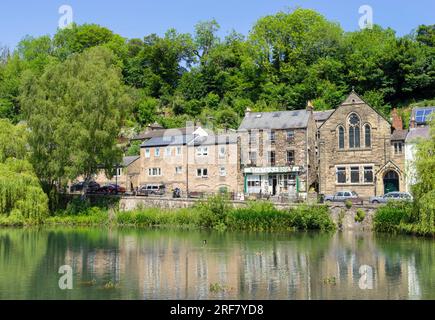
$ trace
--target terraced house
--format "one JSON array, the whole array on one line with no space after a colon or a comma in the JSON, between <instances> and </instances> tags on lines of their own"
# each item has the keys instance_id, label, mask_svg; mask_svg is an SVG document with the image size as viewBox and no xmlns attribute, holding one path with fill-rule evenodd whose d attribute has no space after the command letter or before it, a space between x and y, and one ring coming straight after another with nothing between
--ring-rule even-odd
<instances>
[{"instance_id":1,"label":"terraced house","mask_svg":"<svg viewBox=\"0 0 435 320\"><path fill-rule=\"evenodd\" d=\"M343 190L353 190L363 197L379 195L393 191L405 191L404 154L404 141L407 134L400 128L394 128L389 121L371 107L360 97L353 90L342 104L333 111L329 116L319 127L318 137L319 155L319 190L321 194L331 194Z\"/></svg>"},{"instance_id":2,"label":"terraced house","mask_svg":"<svg viewBox=\"0 0 435 320\"><path fill-rule=\"evenodd\" d=\"M315 186L317 174L317 168L315 157L316 124L314 119L312 106L310 104L306 110L266 112L251 112L248 108L238 131L241 141L241 153L242 169L240 173L244 183L244 193L252 195L290 196L288 198L301 197L306 197L309 188Z\"/></svg>"},{"instance_id":3,"label":"terraced house","mask_svg":"<svg viewBox=\"0 0 435 320\"><path fill-rule=\"evenodd\" d=\"M240 164L238 148L238 139L235 133L214 134L201 128L186 130L181 134L173 135L172 130L162 136L156 136L144 142L141 146L141 172L139 180L141 185L152 184L165 185L167 190L178 188L186 195L212 193L216 193L220 191L239 192L238 172Z\"/></svg>"}]
</instances>

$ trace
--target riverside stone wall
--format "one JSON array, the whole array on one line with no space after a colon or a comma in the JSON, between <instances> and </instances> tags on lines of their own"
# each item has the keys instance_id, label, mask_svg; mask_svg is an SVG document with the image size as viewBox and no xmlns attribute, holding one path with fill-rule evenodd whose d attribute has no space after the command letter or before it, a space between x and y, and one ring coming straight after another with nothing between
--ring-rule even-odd
<instances>
[{"instance_id":1,"label":"riverside stone wall","mask_svg":"<svg viewBox=\"0 0 435 320\"><path fill-rule=\"evenodd\" d=\"M348 209L344 204L339 203L328 205L331 216L334 222L343 230L371 230L372 224L373 216L379 206L370 204L364 205L354 205ZM178 199L150 197L124 197L120 199L119 207L121 211L131 211L140 208L152 208L171 209L188 208L193 206L200 200L194 199ZM278 203L273 203L277 209L287 209L298 206L300 204ZM355 219L358 210L364 211L365 215L364 221L360 222L356 222ZM248 202L240 201L232 201L233 207L243 207L248 205Z\"/></svg>"}]
</instances>

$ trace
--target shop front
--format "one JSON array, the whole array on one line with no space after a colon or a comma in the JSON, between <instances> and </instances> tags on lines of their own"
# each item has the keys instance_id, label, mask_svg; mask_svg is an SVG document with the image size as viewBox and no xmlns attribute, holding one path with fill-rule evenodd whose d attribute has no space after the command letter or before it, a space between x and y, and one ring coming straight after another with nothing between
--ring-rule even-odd
<instances>
[{"instance_id":1,"label":"shop front","mask_svg":"<svg viewBox=\"0 0 435 320\"><path fill-rule=\"evenodd\" d=\"M244 169L245 189L245 194L259 194L275 196L276 195L281 195L296 196L301 191L301 182L300 178L301 168L296 166L292 167L268 167L246 168Z\"/></svg>"}]
</instances>

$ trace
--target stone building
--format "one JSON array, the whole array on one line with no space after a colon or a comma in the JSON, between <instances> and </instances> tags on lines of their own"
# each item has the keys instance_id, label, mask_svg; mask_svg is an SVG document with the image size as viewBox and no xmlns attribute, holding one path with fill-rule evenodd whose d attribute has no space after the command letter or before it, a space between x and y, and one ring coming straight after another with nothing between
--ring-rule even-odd
<instances>
[{"instance_id":1,"label":"stone building","mask_svg":"<svg viewBox=\"0 0 435 320\"><path fill-rule=\"evenodd\" d=\"M390 122L370 106L353 91L342 104L320 125L318 138L319 152L319 190L321 194L331 194L343 190L353 190L363 197L378 195L393 191L405 191L404 158L404 147L402 143L406 137L406 133L400 129L393 132Z\"/></svg>"},{"instance_id":2,"label":"stone building","mask_svg":"<svg viewBox=\"0 0 435 320\"><path fill-rule=\"evenodd\" d=\"M421 139L430 139L430 132L429 123L430 119L435 112L435 107L419 107L412 110L410 122L410 127L409 132L406 137L405 146L405 158L406 180L406 192L412 192L412 187L416 182L417 177L416 174L415 165L416 145Z\"/></svg>"},{"instance_id":3,"label":"stone building","mask_svg":"<svg viewBox=\"0 0 435 320\"><path fill-rule=\"evenodd\" d=\"M141 152L140 159L141 167L139 180L141 185L152 184L165 185L167 191L176 188L180 188L183 194L206 193L216 193L220 191L239 192L238 174L240 162L238 148L238 140L236 134L225 133L216 135L201 128L192 128L182 135L167 135L154 137L144 142L141 146Z\"/></svg>"},{"instance_id":4,"label":"stone building","mask_svg":"<svg viewBox=\"0 0 435 320\"><path fill-rule=\"evenodd\" d=\"M298 196L305 197L310 187L315 184L317 167L315 159L315 146L316 124L314 120L312 108L310 107L305 110L266 112L252 112L248 109L238 131L241 139L241 160L243 165L240 175L244 182L244 190L245 194L279 195Z\"/></svg>"},{"instance_id":5,"label":"stone building","mask_svg":"<svg viewBox=\"0 0 435 320\"><path fill-rule=\"evenodd\" d=\"M114 175L111 178L107 176L105 170L100 170L93 178L93 180L102 186L109 184L116 184L125 188L129 192L134 191L138 185L138 180L140 172L140 165L139 156L128 156L123 158L122 163L121 163L113 168ZM78 177L79 182L85 179L82 177Z\"/></svg>"}]
</instances>

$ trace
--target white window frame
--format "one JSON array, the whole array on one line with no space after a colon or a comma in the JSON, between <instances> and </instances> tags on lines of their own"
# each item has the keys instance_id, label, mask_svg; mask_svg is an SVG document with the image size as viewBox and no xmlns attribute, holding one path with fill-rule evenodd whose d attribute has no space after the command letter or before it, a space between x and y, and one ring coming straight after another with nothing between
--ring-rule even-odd
<instances>
[{"instance_id":1,"label":"white window frame","mask_svg":"<svg viewBox=\"0 0 435 320\"><path fill-rule=\"evenodd\" d=\"M204 157L208 156L208 147L201 147L201 146L196 148L196 155L200 157Z\"/></svg>"},{"instance_id":2,"label":"white window frame","mask_svg":"<svg viewBox=\"0 0 435 320\"><path fill-rule=\"evenodd\" d=\"M116 170L115 176L118 177L122 176L123 172L123 168L121 167L117 167Z\"/></svg>"},{"instance_id":3,"label":"white window frame","mask_svg":"<svg viewBox=\"0 0 435 320\"><path fill-rule=\"evenodd\" d=\"M177 156L181 156L182 154L182 147L181 146L177 146L176 149L176 154Z\"/></svg>"},{"instance_id":4,"label":"white window frame","mask_svg":"<svg viewBox=\"0 0 435 320\"><path fill-rule=\"evenodd\" d=\"M151 149L150 148L146 148L144 154L145 152L145 158L150 158L151 156Z\"/></svg>"},{"instance_id":5,"label":"white window frame","mask_svg":"<svg viewBox=\"0 0 435 320\"><path fill-rule=\"evenodd\" d=\"M183 167L182 166L178 166L176 167L175 168L175 174L182 174L183 172Z\"/></svg>"},{"instance_id":6,"label":"white window frame","mask_svg":"<svg viewBox=\"0 0 435 320\"><path fill-rule=\"evenodd\" d=\"M165 150L165 157L171 157L172 152L171 147L166 147Z\"/></svg>"},{"instance_id":7,"label":"white window frame","mask_svg":"<svg viewBox=\"0 0 435 320\"><path fill-rule=\"evenodd\" d=\"M197 168L196 176L200 178L208 178L208 168ZM207 172L206 173L206 174L203 173Z\"/></svg>"},{"instance_id":8,"label":"white window frame","mask_svg":"<svg viewBox=\"0 0 435 320\"><path fill-rule=\"evenodd\" d=\"M219 173L220 177L226 177L227 175L226 167L222 166L220 167L219 168Z\"/></svg>"},{"instance_id":9,"label":"white window frame","mask_svg":"<svg viewBox=\"0 0 435 320\"><path fill-rule=\"evenodd\" d=\"M148 175L153 177L162 176L162 172L161 168L148 168Z\"/></svg>"},{"instance_id":10,"label":"white window frame","mask_svg":"<svg viewBox=\"0 0 435 320\"><path fill-rule=\"evenodd\" d=\"M160 148L158 147L155 148L155 154L154 152L155 157L160 157L161 152L160 154Z\"/></svg>"},{"instance_id":11,"label":"white window frame","mask_svg":"<svg viewBox=\"0 0 435 320\"><path fill-rule=\"evenodd\" d=\"M227 147L223 145L219 146L219 158L225 158L225 157L227 153ZM222 151L223 149L223 153Z\"/></svg>"}]
</instances>

